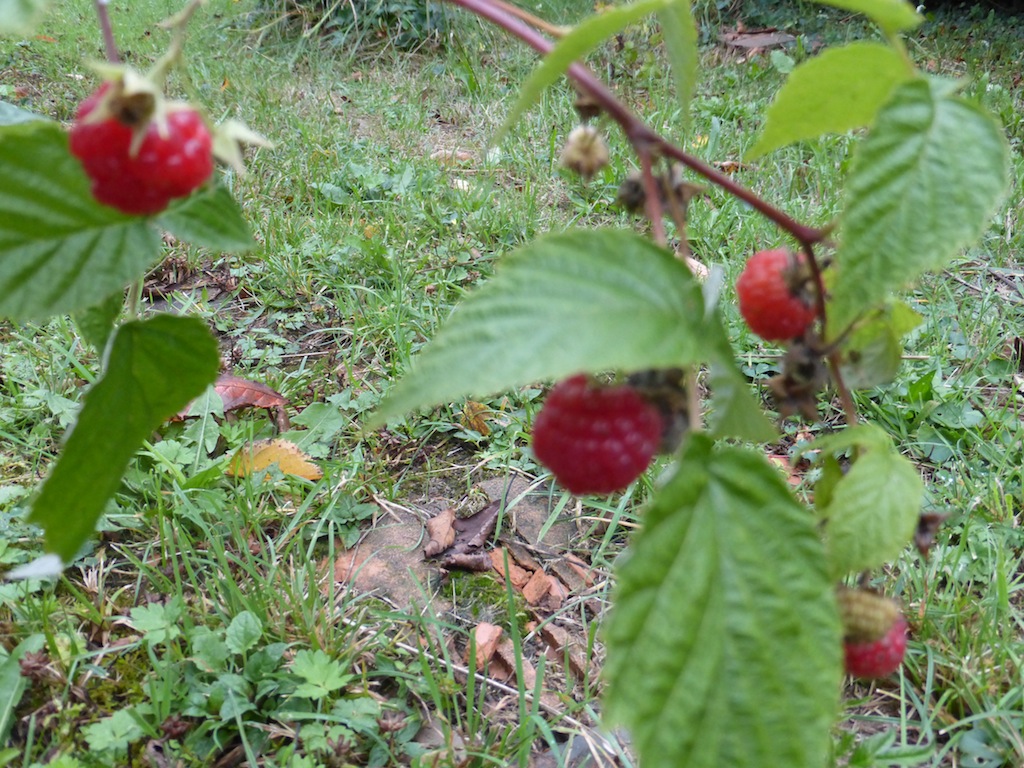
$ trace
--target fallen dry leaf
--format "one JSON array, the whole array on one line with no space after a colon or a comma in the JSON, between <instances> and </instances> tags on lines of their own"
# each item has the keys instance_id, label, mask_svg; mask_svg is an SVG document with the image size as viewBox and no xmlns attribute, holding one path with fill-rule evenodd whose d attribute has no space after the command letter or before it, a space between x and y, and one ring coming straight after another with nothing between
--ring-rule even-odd
<instances>
[{"instance_id":1,"label":"fallen dry leaf","mask_svg":"<svg viewBox=\"0 0 1024 768\"><path fill-rule=\"evenodd\" d=\"M455 518L455 508L449 508L435 516L426 522L426 527L429 538L428 542L424 548L424 557L433 557L448 549L454 542L457 535L454 526Z\"/></svg>"},{"instance_id":2,"label":"fallen dry leaf","mask_svg":"<svg viewBox=\"0 0 1024 768\"><path fill-rule=\"evenodd\" d=\"M438 561L438 565L445 570L456 570L476 572L488 572L492 570L492 563L489 554L485 552L467 553L454 552L447 555Z\"/></svg>"},{"instance_id":3,"label":"fallen dry leaf","mask_svg":"<svg viewBox=\"0 0 1024 768\"><path fill-rule=\"evenodd\" d=\"M281 439L257 441L239 449L233 457L226 471L229 476L241 477L252 476L276 463L282 473L289 474L313 481L322 478L322 470L310 461L310 457L304 453L293 443Z\"/></svg>"},{"instance_id":4,"label":"fallen dry leaf","mask_svg":"<svg viewBox=\"0 0 1024 768\"><path fill-rule=\"evenodd\" d=\"M290 427L284 408L288 403L287 398L266 385L231 375L220 375L214 384L214 389L221 398L225 413L247 407L256 407L270 410L275 413L275 420L280 431L285 431ZM193 403L189 404L175 415L175 420L181 420L188 416Z\"/></svg>"},{"instance_id":5,"label":"fallen dry leaf","mask_svg":"<svg viewBox=\"0 0 1024 768\"><path fill-rule=\"evenodd\" d=\"M489 435L491 430L488 424L491 409L487 406L481 403L469 400L464 405L459 418L460 425L465 429L474 431L485 437Z\"/></svg>"},{"instance_id":6,"label":"fallen dry leaf","mask_svg":"<svg viewBox=\"0 0 1024 768\"><path fill-rule=\"evenodd\" d=\"M445 150L441 149L434 152L429 155L430 159L448 165L473 163L475 157L474 153L464 150L455 149L453 150Z\"/></svg>"},{"instance_id":7,"label":"fallen dry leaf","mask_svg":"<svg viewBox=\"0 0 1024 768\"><path fill-rule=\"evenodd\" d=\"M502 504L498 501L492 501L476 513L469 517L455 520L456 539L453 545L453 554L460 554L484 547L493 533L497 522L497 517Z\"/></svg>"}]
</instances>

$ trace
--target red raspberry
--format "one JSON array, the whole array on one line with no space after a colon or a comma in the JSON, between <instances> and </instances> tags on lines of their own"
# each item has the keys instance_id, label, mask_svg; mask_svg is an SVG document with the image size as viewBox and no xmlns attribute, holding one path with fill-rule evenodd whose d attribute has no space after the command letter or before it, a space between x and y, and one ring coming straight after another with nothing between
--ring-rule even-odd
<instances>
[{"instance_id":1,"label":"red raspberry","mask_svg":"<svg viewBox=\"0 0 1024 768\"><path fill-rule=\"evenodd\" d=\"M748 261L736 284L739 301L740 312L750 328L758 335L767 341L786 341L801 337L816 317L816 308L802 289L802 285L806 280L802 274L805 261L803 254L795 255L784 248L755 253Z\"/></svg>"},{"instance_id":2,"label":"red raspberry","mask_svg":"<svg viewBox=\"0 0 1024 768\"><path fill-rule=\"evenodd\" d=\"M900 616L886 635L873 641L856 642L848 641L844 642L845 660L845 667L848 674L862 678L876 678L885 677L897 671L902 663L907 645L907 623L904 617Z\"/></svg>"},{"instance_id":3,"label":"red raspberry","mask_svg":"<svg viewBox=\"0 0 1024 768\"><path fill-rule=\"evenodd\" d=\"M560 484L574 494L607 494L623 489L643 473L650 463L659 445L663 427L659 411L630 386L600 386L581 374L561 382L552 389L536 419L533 432L533 450L537 460L550 469Z\"/></svg>"},{"instance_id":4,"label":"red raspberry","mask_svg":"<svg viewBox=\"0 0 1024 768\"><path fill-rule=\"evenodd\" d=\"M146 215L162 211L173 198L187 196L210 177L213 167L211 136L200 114L190 107L172 107L161 116L135 125L112 116L95 122L86 119L100 103L111 84L105 83L81 104L70 132L70 150L81 162L92 183L92 193L98 201L131 215ZM131 152L133 137L140 130L144 136L135 153Z\"/></svg>"},{"instance_id":5,"label":"red raspberry","mask_svg":"<svg viewBox=\"0 0 1024 768\"><path fill-rule=\"evenodd\" d=\"M862 678L876 678L885 677L898 670L904 658L907 642L907 623L897 604L890 600L868 591L844 588L838 591L839 608L844 628L845 669L849 675Z\"/></svg>"}]
</instances>

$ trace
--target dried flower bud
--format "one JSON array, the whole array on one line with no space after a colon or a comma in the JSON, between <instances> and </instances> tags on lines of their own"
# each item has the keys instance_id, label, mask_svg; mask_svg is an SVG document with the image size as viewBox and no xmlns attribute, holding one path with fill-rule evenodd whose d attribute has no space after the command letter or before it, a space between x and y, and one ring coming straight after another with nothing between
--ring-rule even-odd
<instances>
[{"instance_id":1,"label":"dried flower bud","mask_svg":"<svg viewBox=\"0 0 1024 768\"><path fill-rule=\"evenodd\" d=\"M607 165L609 161L609 155L607 147L600 133L593 126L581 125L571 131L561 155L561 164L565 167L580 174L584 179L588 180L596 173Z\"/></svg>"}]
</instances>

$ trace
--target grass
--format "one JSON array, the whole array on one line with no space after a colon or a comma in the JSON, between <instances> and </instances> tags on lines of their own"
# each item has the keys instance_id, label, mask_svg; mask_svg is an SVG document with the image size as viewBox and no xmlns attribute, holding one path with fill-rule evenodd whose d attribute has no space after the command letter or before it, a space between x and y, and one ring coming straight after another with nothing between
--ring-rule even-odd
<instances>
[{"instance_id":1,"label":"grass","mask_svg":"<svg viewBox=\"0 0 1024 768\"><path fill-rule=\"evenodd\" d=\"M251 154L249 176L230 179L260 242L251 254L214 254L172 243L154 284L170 289L165 303L205 318L217 332L231 370L284 393L298 427L319 428L303 446L325 470L321 480L223 478L224 457L249 440L274 436L272 420L255 409L230 422L206 418L169 425L135 459L96 540L60 581L0 584L0 691L28 687L0 711L9 744L0 765L147 765L162 757L182 764L339 765L528 765L542 757L568 765L568 735L581 734L631 762L618 736L597 731L595 681L574 682L561 660L545 660L544 624L567 630L588 664L599 665L602 650L595 633L606 597L608 570L634 525L647 480L626 496L582 507L553 489L534 497L554 529L575 518L569 544L601 577L537 626L525 621L518 593L478 577L441 581L435 572L414 585L422 598L402 605L330 577L342 546L461 503L482 480L540 474L525 446L540 387L488 398L488 435L473 427L459 404L392 421L385 430L364 434L359 424L457 301L490 274L498 257L547 229L630 222L611 202L629 161L621 142L612 143L613 164L585 186L557 168L561 142L575 123L569 88L556 87L495 152L486 145L534 60L525 50L467 18L451 14L444 47L427 41L410 53L371 36L358 47L335 32L311 35L246 1L211 0L192 26L186 68L170 85L217 116L237 116L270 137L277 147ZM947 517L927 560L910 551L876 580L906 605L914 632L908 661L899 679L847 690L846 717L834 736L836 765L1018 766L1024 763L1024 557L1019 335L1024 307L1020 266L1023 119L1018 23L979 15L933 17L909 43L914 58L934 71L972 78L966 92L1001 116L1014 149L1015 187L979 244L907 297L926 320L907 344L910 356L893 385L857 395L862 412L889 430L929 480L929 508ZM38 326L0 325L0 563L13 567L38 555L37 533L22 521L29 493L44 475L99 360L66 318ZM81 61L100 56L90 2L75 0L54 9L39 38L0 42L0 97L63 121L95 83ZM708 161L740 160L782 75L767 55L742 58L716 45L715 25L730 20L709 7L702 10L703 69L688 144ZM840 137L783 150L739 172L739 179L805 220L825 221L835 213L850 140ZM736 201L714 191L691 206L690 236L697 256L733 281L746 254L780 238ZM659 58L642 27L596 54L593 62L658 129L678 137L678 117ZM491 618L511 634L514 663L536 668L532 686L513 676L503 689L468 674L473 626ZM178 8L168 0L112 7L117 35L129 61L145 67L166 41L154 24ZM816 45L872 33L831 15L796 16L799 8L746 8L748 19L784 24L802 37L789 55L801 61ZM744 365L756 379L771 375L777 360L731 316L731 327ZM568 3L539 10L564 24L580 13Z\"/></svg>"}]
</instances>

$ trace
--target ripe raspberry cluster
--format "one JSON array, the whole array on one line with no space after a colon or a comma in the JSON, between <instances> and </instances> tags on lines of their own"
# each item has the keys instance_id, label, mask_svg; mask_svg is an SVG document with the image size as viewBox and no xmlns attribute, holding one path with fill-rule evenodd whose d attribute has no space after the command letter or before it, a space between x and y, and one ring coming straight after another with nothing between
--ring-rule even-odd
<instances>
[{"instance_id":1,"label":"ripe raspberry cluster","mask_svg":"<svg viewBox=\"0 0 1024 768\"><path fill-rule=\"evenodd\" d=\"M625 488L645 471L657 451L664 430L660 412L629 385L605 386L590 380L586 375L576 375L557 384L549 394L534 424L532 448L538 461L551 470L560 484L574 494L608 494Z\"/></svg>"},{"instance_id":2,"label":"ripe raspberry cluster","mask_svg":"<svg viewBox=\"0 0 1024 768\"><path fill-rule=\"evenodd\" d=\"M844 659L846 672L855 677L871 679L885 677L898 670L903 661L907 645L907 622L896 603L872 592L842 587L837 596L840 614L844 629Z\"/></svg>"},{"instance_id":3,"label":"ripe raspberry cluster","mask_svg":"<svg viewBox=\"0 0 1024 768\"><path fill-rule=\"evenodd\" d=\"M748 261L736 284L740 312L750 329L767 341L788 341L802 337L816 317L816 308L803 289L806 280L803 274L806 262L803 254L795 255L786 249L775 249L755 253Z\"/></svg>"},{"instance_id":4,"label":"ripe raspberry cluster","mask_svg":"<svg viewBox=\"0 0 1024 768\"><path fill-rule=\"evenodd\" d=\"M151 215L164 210L173 199L187 196L207 181L213 170L212 138L203 118L196 110L186 105L169 104L136 122L128 121L109 109L106 98L112 83L105 83L80 104L69 136L70 152L79 159L91 181L91 191L96 200L131 215Z\"/></svg>"}]
</instances>

